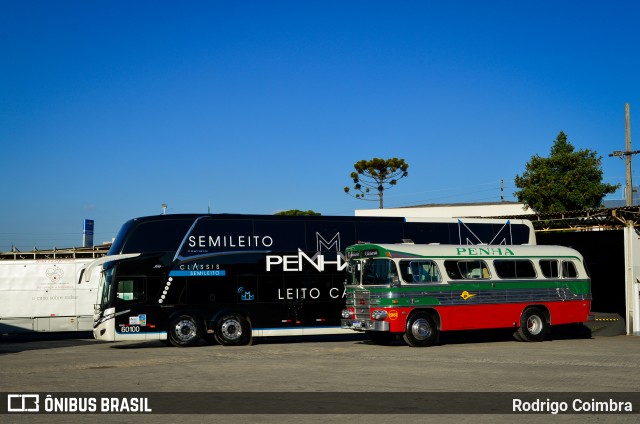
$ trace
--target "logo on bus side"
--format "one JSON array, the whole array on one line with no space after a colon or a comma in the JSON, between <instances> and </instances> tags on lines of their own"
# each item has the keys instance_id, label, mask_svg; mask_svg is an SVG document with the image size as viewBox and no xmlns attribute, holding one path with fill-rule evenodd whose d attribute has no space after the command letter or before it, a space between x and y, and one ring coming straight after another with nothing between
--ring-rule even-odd
<instances>
[{"instance_id":1,"label":"logo on bus side","mask_svg":"<svg viewBox=\"0 0 640 424\"><path fill-rule=\"evenodd\" d=\"M467 300L476 296L478 294L472 294L465 290L465 291L462 292L460 296L463 300Z\"/></svg>"},{"instance_id":2,"label":"logo on bus side","mask_svg":"<svg viewBox=\"0 0 640 424\"><path fill-rule=\"evenodd\" d=\"M320 234L316 232L316 244L317 252L310 258L302 249L298 248L298 255L267 255L266 260L266 272L271 271L273 266L282 265L283 271L290 272L301 272L305 261L314 267L317 271L322 272L325 270L325 265L335 265L337 270L341 271L345 270L347 266L347 262L344 256L341 252L341 247L340 232L336 233L329 241ZM332 252L334 248L337 256L335 261L325 259L325 257L322 253L323 250Z\"/></svg>"},{"instance_id":3,"label":"logo on bus side","mask_svg":"<svg viewBox=\"0 0 640 424\"><path fill-rule=\"evenodd\" d=\"M248 235L237 235L233 236L229 235L208 236L202 235L198 236L192 235L188 239L188 246L192 248L233 248L238 247L242 248L249 247L263 247L267 248L272 246L274 242L272 236Z\"/></svg>"},{"instance_id":4,"label":"logo on bus side","mask_svg":"<svg viewBox=\"0 0 640 424\"><path fill-rule=\"evenodd\" d=\"M342 253L338 253L335 261L326 260L324 255L320 252L318 252L310 258L306 253L299 249L298 250L298 255L267 255L266 260L266 270L267 272L271 271L273 266L282 265L284 271L298 272L302 270L303 263L306 262L313 266L318 271L323 272L325 269L325 265L335 265L337 270L341 271L347 268L347 263Z\"/></svg>"},{"instance_id":5,"label":"logo on bus side","mask_svg":"<svg viewBox=\"0 0 640 424\"><path fill-rule=\"evenodd\" d=\"M472 247L464 248L460 247L456 248L458 256L514 256L515 254L512 250L508 248L488 246L484 247L480 246L481 247Z\"/></svg>"},{"instance_id":6,"label":"logo on bus side","mask_svg":"<svg viewBox=\"0 0 640 424\"><path fill-rule=\"evenodd\" d=\"M255 299L255 295L249 291L244 289L244 287L241 287L236 291L241 295L240 298L243 301L254 301Z\"/></svg>"},{"instance_id":7,"label":"logo on bus side","mask_svg":"<svg viewBox=\"0 0 640 424\"><path fill-rule=\"evenodd\" d=\"M398 319L399 313L398 315L398 311L394 310L389 310L388 312L388 316L389 320L393 321L394 320Z\"/></svg>"}]
</instances>

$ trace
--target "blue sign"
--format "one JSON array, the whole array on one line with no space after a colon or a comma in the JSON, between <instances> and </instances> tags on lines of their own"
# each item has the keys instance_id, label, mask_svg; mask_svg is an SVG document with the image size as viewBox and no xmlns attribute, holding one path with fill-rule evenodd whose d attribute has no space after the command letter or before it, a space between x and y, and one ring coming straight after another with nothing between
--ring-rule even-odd
<instances>
[{"instance_id":1,"label":"blue sign","mask_svg":"<svg viewBox=\"0 0 640 424\"><path fill-rule=\"evenodd\" d=\"M94 220L86 219L85 218L83 226L83 247L93 247L94 243Z\"/></svg>"}]
</instances>

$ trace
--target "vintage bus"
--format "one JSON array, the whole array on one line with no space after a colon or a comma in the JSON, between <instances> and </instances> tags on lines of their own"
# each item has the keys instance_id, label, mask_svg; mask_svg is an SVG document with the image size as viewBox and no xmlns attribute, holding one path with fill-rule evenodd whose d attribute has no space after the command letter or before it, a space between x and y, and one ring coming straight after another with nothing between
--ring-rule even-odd
<instances>
[{"instance_id":1,"label":"vintage bus","mask_svg":"<svg viewBox=\"0 0 640 424\"><path fill-rule=\"evenodd\" d=\"M567 247L551 246L479 245L357 244L346 248L349 277L346 290L346 308L342 313L341 328L365 332L374 343L385 344L403 338L408 345L418 347L436 344L440 331L504 328L515 328L515 338L522 341L542 341L551 325L587 322L591 304L590 282L581 253Z\"/></svg>"},{"instance_id":2,"label":"vintage bus","mask_svg":"<svg viewBox=\"0 0 640 424\"><path fill-rule=\"evenodd\" d=\"M92 263L85 272L86 276L100 275L98 300L95 311L94 337L101 340L165 340L174 346L191 346L203 339L226 345L243 345L251 343L253 337L292 336L350 333L340 328L340 314L344 306L346 270L343 248L358 241L373 239L394 242L410 239L419 242L458 243L535 244L534 231L529 221L433 219L423 222L419 219L360 217L225 215L180 215L176 214L137 218L124 223L107 256Z\"/></svg>"}]
</instances>

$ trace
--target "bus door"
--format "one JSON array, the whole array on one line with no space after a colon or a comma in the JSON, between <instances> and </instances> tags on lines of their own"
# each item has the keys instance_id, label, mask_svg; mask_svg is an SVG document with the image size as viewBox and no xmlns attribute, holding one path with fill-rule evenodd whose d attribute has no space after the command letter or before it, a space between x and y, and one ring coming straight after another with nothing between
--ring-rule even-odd
<instances>
[{"instance_id":1,"label":"bus door","mask_svg":"<svg viewBox=\"0 0 640 424\"><path fill-rule=\"evenodd\" d=\"M127 340L129 335L135 334L137 335L144 334L147 340L160 339L160 334L156 328L158 324L156 314L149 310L148 295L152 296L156 293L150 293L153 289L157 287L160 279L156 277L136 276L124 276L117 276L115 280L115 296L114 303L119 313L115 318L115 340Z\"/></svg>"}]
</instances>

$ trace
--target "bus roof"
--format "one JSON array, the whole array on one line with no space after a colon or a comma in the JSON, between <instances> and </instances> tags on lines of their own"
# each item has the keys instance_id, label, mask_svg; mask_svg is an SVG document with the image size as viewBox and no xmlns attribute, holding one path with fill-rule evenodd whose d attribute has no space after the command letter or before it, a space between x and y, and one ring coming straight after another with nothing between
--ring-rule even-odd
<instances>
[{"instance_id":1,"label":"bus roof","mask_svg":"<svg viewBox=\"0 0 640 424\"><path fill-rule=\"evenodd\" d=\"M562 246L542 245L455 245L433 244L412 244L408 243L394 244L377 244L366 243L348 246L346 250L348 258L360 258L383 257L400 258L404 257L455 258L488 258L493 259L497 258L568 257L576 258L582 261L582 255L574 249Z\"/></svg>"}]
</instances>

